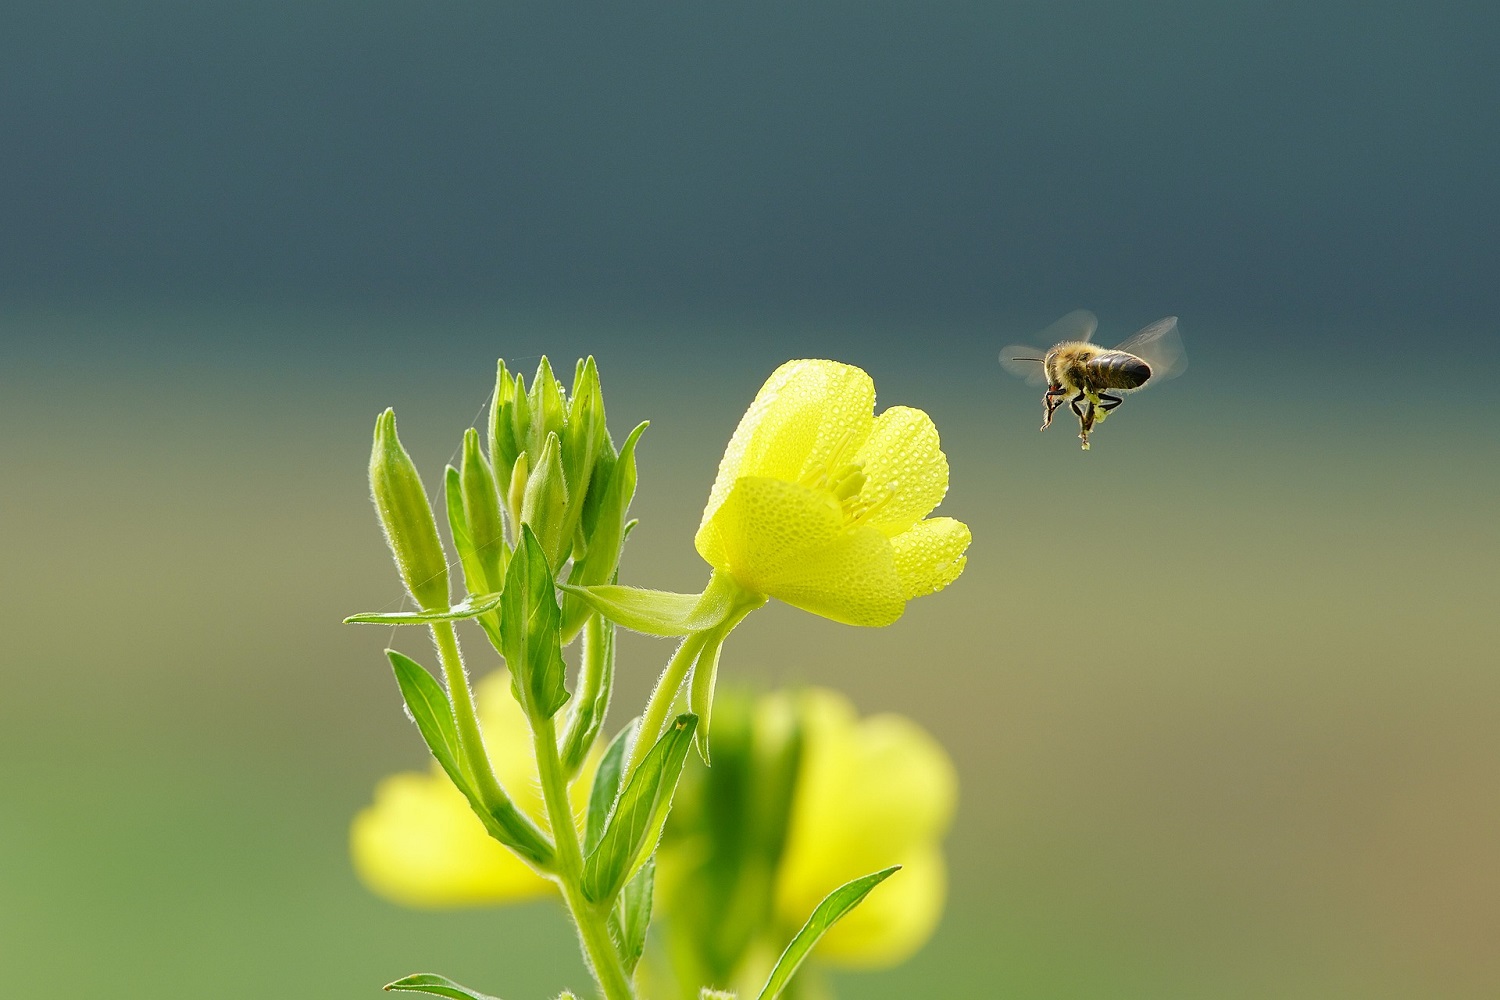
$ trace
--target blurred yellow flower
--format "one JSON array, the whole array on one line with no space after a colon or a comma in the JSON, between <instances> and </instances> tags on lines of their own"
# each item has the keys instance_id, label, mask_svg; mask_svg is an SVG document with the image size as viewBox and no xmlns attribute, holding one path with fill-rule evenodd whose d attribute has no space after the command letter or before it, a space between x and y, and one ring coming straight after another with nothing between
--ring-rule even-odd
<instances>
[{"instance_id":1,"label":"blurred yellow flower","mask_svg":"<svg viewBox=\"0 0 1500 1000\"><path fill-rule=\"evenodd\" d=\"M351 827L351 854L356 872L369 888L394 902L417 907L445 907L513 902L555 894L555 886L487 834L465 799L435 763L427 773L405 772L386 778L377 786L374 803L356 815ZM477 707L488 753L497 776L517 807L548 830L528 724L510 689L509 673L503 670L486 677L476 685ZM598 755L591 756L570 791L574 812L582 816Z\"/></svg>"},{"instance_id":2,"label":"blurred yellow flower","mask_svg":"<svg viewBox=\"0 0 1500 1000\"><path fill-rule=\"evenodd\" d=\"M873 380L860 368L824 360L797 360L782 365L765 383L736 429L722 459L695 541L700 556L744 588L843 623L873 626L891 624L903 613L906 601L944 588L961 574L971 533L963 523L947 517L925 519L947 493L948 467L935 426L923 411L898 405L875 416Z\"/></svg>"},{"instance_id":3,"label":"blurred yellow flower","mask_svg":"<svg viewBox=\"0 0 1500 1000\"><path fill-rule=\"evenodd\" d=\"M957 798L957 776L951 760L941 745L917 723L897 714L879 714L860 719L850 701L833 690L814 688L796 692L779 692L760 700L758 718L786 713L788 701L802 723L805 743L788 835L774 887L776 918L783 927L797 929L827 894L845 882L896 863L903 867L833 927L817 946L817 958L830 963L865 968L892 966L905 960L930 938L940 918L946 892L946 868L940 842L951 822Z\"/></svg>"}]
</instances>

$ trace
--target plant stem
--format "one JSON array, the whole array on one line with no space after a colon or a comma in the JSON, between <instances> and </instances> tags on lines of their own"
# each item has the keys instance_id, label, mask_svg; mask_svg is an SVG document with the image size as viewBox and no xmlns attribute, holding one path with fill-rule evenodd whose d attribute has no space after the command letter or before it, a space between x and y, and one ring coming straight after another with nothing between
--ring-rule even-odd
<instances>
[{"instance_id":1,"label":"plant stem","mask_svg":"<svg viewBox=\"0 0 1500 1000\"><path fill-rule=\"evenodd\" d=\"M463 762L470 772L481 798L490 809L503 808L513 811L509 799L496 778L485 750L475 707L463 665L453 624L445 621L432 623L431 628L452 705ZM538 838L545 840L538 829Z\"/></svg>"},{"instance_id":2,"label":"plant stem","mask_svg":"<svg viewBox=\"0 0 1500 1000\"><path fill-rule=\"evenodd\" d=\"M607 1000L634 1000L635 993L606 927L604 918L611 900L595 905L583 895L581 884L583 861L575 819L567 793L567 782L559 755L554 720L550 718L532 720L533 739L540 781L557 850L556 877L576 926L591 969Z\"/></svg>"},{"instance_id":3,"label":"plant stem","mask_svg":"<svg viewBox=\"0 0 1500 1000\"><path fill-rule=\"evenodd\" d=\"M621 788L625 787L628 779L660 737L665 727L668 715L687 674L709 634L709 630L688 635L678 647L661 674L649 700L638 729L627 765L621 776Z\"/></svg>"}]
</instances>

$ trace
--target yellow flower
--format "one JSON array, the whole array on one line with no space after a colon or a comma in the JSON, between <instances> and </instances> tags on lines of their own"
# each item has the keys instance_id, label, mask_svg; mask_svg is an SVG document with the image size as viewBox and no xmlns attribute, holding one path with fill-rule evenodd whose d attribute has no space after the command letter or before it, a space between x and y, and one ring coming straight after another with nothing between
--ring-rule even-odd
<instances>
[{"instance_id":1,"label":"yellow flower","mask_svg":"<svg viewBox=\"0 0 1500 1000\"><path fill-rule=\"evenodd\" d=\"M351 853L357 873L370 889L395 902L416 907L443 907L513 902L554 894L553 884L488 835L464 798L435 763L428 773L405 772L386 778L377 786L374 803L356 815L351 827ZM511 692L508 672L496 672L476 685L476 699L487 750L497 776L518 808L548 830L527 720ZM570 794L575 812L582 816L598 753L586 763Z\"/></svg>"},{"instance_id":2,"label":"yellow flower","mask_svg":"<svg viewBox=\"0 0 1500 1000\"><path fill-rule=\"evenodd\" d=\"M925 519L947 493L948 468L933 421L921 410L898 405L875 416L873 380L859 368L825 360L801 360L785 363L767 381L740 422L724 454L695 541L700 556L744 588L840 622L873 626L889 624L901 616L907 600L942 589L962 573L971 532L951 517Z\"/></svg>"},{"instance_id":3,"label":"yellow flower","mask_svg":"<svg viewBox=\"0 0 1500 1000\"><path fill-rule=\"evenodd\" d=\"M940 842L951 821L957 797L957 778L951 759L933 737L910 719L890 713L859 719L853 706L839 693L815 687L795 694L778 693L763 700L757 714L783 713L790 698L805 730L804 755L793 805L790 828L774 891L777 920L785 927L797 928L829 892L846 882L897 863L903 869L882 884L836 924L818 945L817 958L831 963L865 968L895 965L905 960L930 937L940 918L946 891L946 869Z\"/></svg>"}]
</instances>

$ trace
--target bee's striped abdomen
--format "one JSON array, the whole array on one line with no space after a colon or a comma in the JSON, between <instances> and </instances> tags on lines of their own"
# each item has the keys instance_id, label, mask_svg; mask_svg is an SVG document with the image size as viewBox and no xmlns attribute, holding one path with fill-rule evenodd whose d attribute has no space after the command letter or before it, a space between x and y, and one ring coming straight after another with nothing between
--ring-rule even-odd
<instances>
[{"instance_id":1,"label":"bee's striped abdomen","mask_svg":"<svg viewBox=\"0 0 1500 1000\"><path fill-rule=\"evenodd\" d=\"M1134 355L1120 351L1107 351L1090 359L1087 363L1094 384L1102 389L1126 390L1139 388L1151 377L1151 368L1145 361Z\"/></svg>"}]
</instances>

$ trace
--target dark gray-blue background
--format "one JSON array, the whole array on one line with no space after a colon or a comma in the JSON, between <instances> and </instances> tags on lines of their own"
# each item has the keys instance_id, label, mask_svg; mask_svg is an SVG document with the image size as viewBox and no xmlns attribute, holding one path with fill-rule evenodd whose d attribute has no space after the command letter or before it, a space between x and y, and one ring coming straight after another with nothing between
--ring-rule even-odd
<instances>
[{"instance_id":1,"label":"dark gray-blue background","mask_svg":"<svg viewBox=\"0 0 1500 1000\"><path fill-rule=\"evenodd\" d=\"M571 4L334 2L270 3L11 2L0 35L0 293L14 303L428 304L782 316L1034 316L1039 323L1079 304L1142 321L1164 313L1269 324L1357 323L1392 341L1413 328L1467 328L1478 341L1495 308L1500 9L1493 4L1223 2Z\"/></svg>"}]
</instances>

